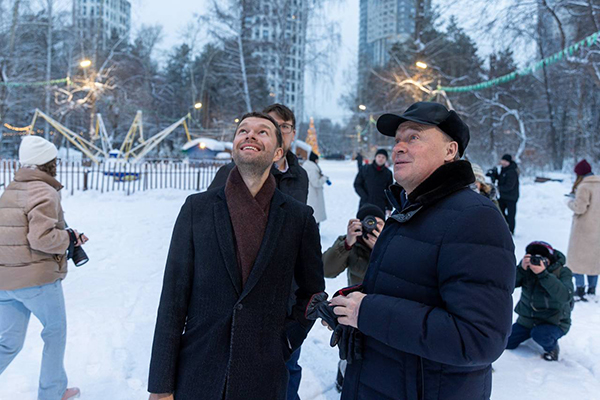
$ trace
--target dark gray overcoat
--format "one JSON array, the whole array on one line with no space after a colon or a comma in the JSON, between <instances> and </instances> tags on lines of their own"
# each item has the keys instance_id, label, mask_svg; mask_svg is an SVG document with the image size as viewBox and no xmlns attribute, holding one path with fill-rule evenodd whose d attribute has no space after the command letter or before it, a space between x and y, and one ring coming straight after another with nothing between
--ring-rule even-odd
<instances>
[{"instance_id":1,"label":"dark gray overcoat","mask_svg":"<svg viewBox=\"0 0 600 400\"><path fill-rule=\"evenodd\" d=\"M319 233L310 208L276 190L271 203L268 222L260 250L251 273L243 288L237 261L233 231L223 188L189 196L176 221L167 261L153 344L148 389L151 393L175 393L176 400L282 400L286 399L287 373L285 363L293 351L300 346L314 323L305 319L304 310L311 296L324 290L324 284ZM287 310L293 277L297 283L296 303L290 316Z\"/></svg>"}]
</instances>

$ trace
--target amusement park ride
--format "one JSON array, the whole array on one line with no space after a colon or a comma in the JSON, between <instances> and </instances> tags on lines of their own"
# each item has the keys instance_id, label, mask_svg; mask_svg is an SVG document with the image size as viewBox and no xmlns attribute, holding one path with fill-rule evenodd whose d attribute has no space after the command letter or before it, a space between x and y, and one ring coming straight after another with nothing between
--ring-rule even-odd
<instances>
[{"instance_id":1,"label":"amusement park ride","mask_svg":"<svg viewBox=\"0 0 600 400\"><path fill-rule=\"evenodd\" d=\"M142 117L142 111L137 111L136 115L120 149L118 150L113 149L113 145L110 137L107 132L101 114L97 114L95 131L92 135L91 140L85 138L81 135L74 132L40 110L36 109L31 123L29 127L29 133L32 134L38 117L47 121L54 129L61 134L72 144L95 163L99 163L102 157L106 160L111 159L134 162L138 162L181 125L184 129L189 144L191 138L186 119L190 118L190 114L188 114L173 124L154 135L146 139L144 139ZM95 140L100 140L100 148L94 144Z\"/></svg>"}]
</instances>

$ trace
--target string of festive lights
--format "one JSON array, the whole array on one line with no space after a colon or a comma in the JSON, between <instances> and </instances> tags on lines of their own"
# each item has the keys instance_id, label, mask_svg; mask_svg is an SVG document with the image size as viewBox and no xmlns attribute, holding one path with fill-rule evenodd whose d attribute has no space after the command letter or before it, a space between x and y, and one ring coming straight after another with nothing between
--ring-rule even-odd
<instances>
[{"instance_id":1,"label":"string of festive lights","mask_svg":"<svg viewBox=\"0 0 600 400\"><path fill-rule=\"evenodd\" d=\"M29 131L31 127L31 125L30 125L23 127L19 127L13 126L7 123L2 124L7 128L12 130L15 131L22 132Z\"/></svg>"},{"instance_id":2,"label":"string of festive lights","mask_svg":"<svg viewBox=\"0 0 600 400\"><path fill-rule=\"evenodd\" d=\"M600 30L576 43L528 67L494 79L472 85L453 87L438 86L437 90L448 92L465 92L481 90L485 89L517 79L519 77L531 74L542 68L563 60L565 57L572 56L574 52L584 47L590 47L596 43L600 34Z\"/></svg>"},{"instance_id":3,"label":"string of festive lights","mask_svg":"<svg viewBox=\"0 0 600 400\"><path fill-rule=\"evenodd\" d=\"M15 87L39 86L45 86L58 84L63 83L69 83L71 78L67 77L66 78L56 79L48 81L28 82L0 82L0 86Z\"/></svg>"}]
</instances>

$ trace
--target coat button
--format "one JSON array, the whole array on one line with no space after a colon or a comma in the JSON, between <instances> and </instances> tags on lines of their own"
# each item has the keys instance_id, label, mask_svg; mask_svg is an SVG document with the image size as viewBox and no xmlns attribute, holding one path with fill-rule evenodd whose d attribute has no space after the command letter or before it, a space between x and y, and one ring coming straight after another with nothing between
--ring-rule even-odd
<instances>
[{"instance_id":1,"label":"coat button","mask_svg":"<svg viewBox=\"0 0 600 400\"><path fill-rule=\"evenodd\" d=\"M241 303L237 305L236 308L238 311L243 309L243 305Z\"/></svg>"}]
</instances>

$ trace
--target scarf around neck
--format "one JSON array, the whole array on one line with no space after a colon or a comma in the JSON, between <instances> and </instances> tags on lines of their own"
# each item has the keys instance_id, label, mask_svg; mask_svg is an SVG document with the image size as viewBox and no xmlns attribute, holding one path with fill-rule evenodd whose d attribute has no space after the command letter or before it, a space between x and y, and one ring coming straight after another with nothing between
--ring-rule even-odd
<instances>
[{"instance_id":1,"label":"scarf around neck","mask_svg":"<svg viewBox=\"0 0 600 400\"><path fill-rule=\"evenodd\" d=\"M225 193L226 201L232 223L236 249L238 265L244 286L252 270L262 242L268 221L270 205L276 187L275 178L270 173L262 188L254 198L242 178L237 166L231 170L225 186Z\"/></svg>"}]
</instances>

